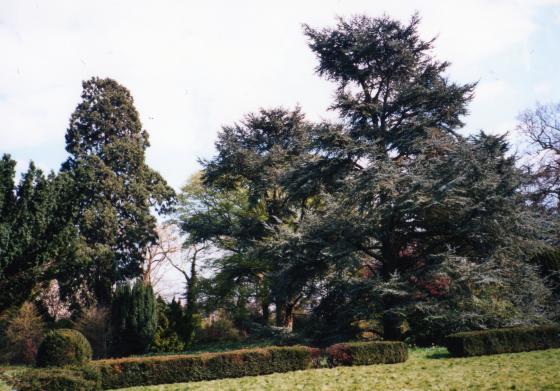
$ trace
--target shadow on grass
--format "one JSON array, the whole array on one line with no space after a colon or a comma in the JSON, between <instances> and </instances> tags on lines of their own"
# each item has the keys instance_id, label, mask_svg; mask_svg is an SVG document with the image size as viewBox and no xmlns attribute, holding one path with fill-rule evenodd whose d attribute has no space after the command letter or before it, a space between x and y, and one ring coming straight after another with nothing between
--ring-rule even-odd
<instances>
[{"instance_id":1,"label":"shadow on grass","mask_svg":"<svg viewBox=\"0 0 560 391\"><path fill-rule=\"evenodd\" d=\"M431 359L442 359L451 358L452 356L447 352L436 352L427 355L426 358Z\"/></svg>"}]
</instances>

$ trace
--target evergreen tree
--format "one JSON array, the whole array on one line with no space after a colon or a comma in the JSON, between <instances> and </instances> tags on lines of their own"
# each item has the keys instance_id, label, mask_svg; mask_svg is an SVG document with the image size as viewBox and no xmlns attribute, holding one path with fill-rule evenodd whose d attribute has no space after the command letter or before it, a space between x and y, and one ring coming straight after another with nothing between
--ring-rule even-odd
<instances>
[{"instance_id":1,"label":"evergreen tree","mask_svg":"<svg viewBox=\"0 0 560 391\"><path fill-rule=\"evenodd\" d=\"M422 41L417 32L419 19L416 14L407 25L386 17L370 18L363 16L340 20L336 28L319 30L306 27L311 47L319 59L318 73L337 83L337 93L332 108L340 113L342 124L316 127L309 150L314 154L290 173L285 183L292 199L309 199L312 189L322 200L323 206L304 218L296 235L288 233L281 240L285 253L304 254L312 263L302 258L300 262L327 276L321 288L328 293L332 287L351 284L345 292L360 292L360 296L367 299L359 316L382 316L386 337L399 337L395 330L403 328L403 319L412 304L451 294L452 274L444 271L450 259L457 257L468 263L495 265L489 278L507 282L512 289L506 297L509 317L501 320L501 325L543 320L546 315L545 306L547 292L525 260L539 244L536 240L538 222L526 207L521 193L525 179L515 165L515 157L507 157L508 146L503 138L482 134L466 140L458 134L475 84L459 85L449 82L444 73L450 64L434 60L430 53L433 41ZM482 321L459 327L485 327L490 323ZM505 293L495 291L487 300L494 300ZM347 310L325 304L324 308ZM352 301L338 300L343 307Z\"/></svg>"},{"instance_id":2,"label":"evergreen tree","mask_svg":"<svg viewBox=\"0 0 560 391\"><path fill-rule=\"evenodd\" d=\"M110 304L112 286L117 282L138 276L146 249L156 238L155 226L157 221L150 213L150 207L162 212L168 211L174 198L174 192L157 172L147 166L145 162L145 150L149 146L148 133L143 129L130 92L114 80L93 78L83 83L82 101L72 115L66 137L66 149L71 155L62 167L62 171L68 174L72 181L67 193L67 209L79 231L79 248L73 260L69 261L74 267L64 273L71 276L63 287L66 292L75 289L77 284L85 284L100 304Z\"/></svg>"},{"instance_id":3,"label":"evergreen tree","mask_svg":"<svg viewBox=\"0 0 560 391\"><path fill-rule=\"evenodd\" d=\"M5 154L0 162L0 288L2 292L0 296L0 311L11 306L18 306L30 297L35 286L54 275L59 259L67 257L73 253L76 234L74 228L66 221L61 213L60 199L65 186L64 177L51 173L47 178L32 162L17 186L15 184L15 161Z\"/></svg>"},{"instance_id":4,"label":"evergreen tree","mask_svg":"<svg viewBox=\"0 0 560 391\"><path fill-rule=\"evenodd\" d=\"M207 238L225 237L230 239L230 253L218 260L219 277L224 281L234 280L251 282L256 285L258 298L261 303L263 320L267 322L269 302L275 303L277 325L292 328L293 310L303 299L302 291L309 282L307 274L293 273L290 257L279 251L275 238L283 229L295 233L300 220L315 203L311 200L292 200L283 185L284 177L291 167L306 159L306 149L312 126L305 120L300 108L290 111L282 109L262 110L257 114L249 114L243 122L223 129L216 144L217 156L211 160L203 162L204 186L222 191L236 191L243 197L237 205L242 207L236 211L234 220L238 225L223 221L226 225L221 225L219 219L213 219L214 224L218 226ZM198 231L195 225L201 216L221 216L215 208L207 213L196 213L185 220L187 230Z\"/></svg>"},{"instance_id":5,"label":"evergreen tree","mask_svg":"<svg viewBox=\"0 0 560 391\"><path fill-rule=\"evenodd\" d=\"M149 351L157 331L158 322L157 317L157 301L152 288L150 285L146 285L138 279L132 288L127 284L119 285L116 290L111 308L112 340L113 354L123 356L133 354L143 354Z\"/></svg>"}]
</instances>

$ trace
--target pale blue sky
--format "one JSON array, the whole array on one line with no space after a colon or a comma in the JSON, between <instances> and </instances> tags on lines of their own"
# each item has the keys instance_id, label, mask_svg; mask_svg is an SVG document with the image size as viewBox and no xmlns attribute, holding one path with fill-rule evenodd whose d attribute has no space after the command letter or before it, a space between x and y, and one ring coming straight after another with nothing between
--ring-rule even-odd
<instances>
[{"instance_id":1,"label":"pale blue sky","mask_svg":"<svg viewBox=\"0 0 560 391\"><path fill-rule=\"evenodd\" d=\"M453 63L449 71L450 79L461 82L480 81L464 133L483 129L497 134L514 129L516 114L537 102L560 101L560 1L372 1L346 0L278 1L50 1L0 0L0 45L2 52L0 63L0 153L11 153L22 170L32 158L43 170L56 169L65 158L64 136L69 117L79 100L82 80L94 76L113 77L132 91L145 128L150 132L152 144L148 151L148 162L176 188L180 187L189 175L198 169L197 158L212 156L215 136L221 126L239 120L248 112L276 105L291 107L299 103L310 119L331 118L333 114L326 112L334 87L314 74L315 58L307 47L301 28L302 22L317 26L333 25L336 15L367 14L376 17L384 12L405 21L417 9L423 19L421 30L426 39L437 34L435 56ZM521 142L514 131L511 140Z\"/></svg>"}]
</instances>

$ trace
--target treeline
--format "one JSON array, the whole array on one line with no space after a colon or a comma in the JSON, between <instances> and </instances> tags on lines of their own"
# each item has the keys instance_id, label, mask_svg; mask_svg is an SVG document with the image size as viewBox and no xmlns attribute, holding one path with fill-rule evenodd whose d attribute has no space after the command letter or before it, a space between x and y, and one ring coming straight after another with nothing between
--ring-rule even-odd
<instances>
[{"instance_id":1,"label":"treeline","mask_svg":"<svg viewBox=\"0 0 560 391\"><path fill-rule=\"evenodd\" d=\"M316 29L306 25L303 30L318 61L316 73L337 85L331 109L339 114L339 121L314 123L306 119L302 109L261 109L219 132L214 158L201 161L202 168L176 195L163 178L144 163L149 137L142 127L129 92L113 80L94 78L84 83L82 101L72 115L66 136L68 159L58 172L46 176L32 165L16 187L13 160L5 154L0 167L0 287L6 294L0 298L0 312L38 296L48 281L56 280L61 300L69 304L72 320L95 308L111 308L113 341L148 339L141 350L181 350L196 340L264 336L302 337L318 345L353 339L403 339L416 344L434 343L453 332L529 324L543 324L559 320L559 227L560 107L549 104L520 115L519 127L535 144L540 158L535 165L522 164L504 137L481 133L466 137L460 132L477 84L457 84L447 78L449 63L432 57L433 40L425 41L418 34L419 17L415 14L406 25L385 16L377 18L362 16L339 20L334 28ZM169 262L183 272L186 287L184 301L168 304L152 296L146 260L151 247L160 245L160 262ZM186 263L179 267L165 250L150 209L165 214L185 238ZM144 317L149 336L124 331L126 317Z\"/></svg>"}]
</instances>

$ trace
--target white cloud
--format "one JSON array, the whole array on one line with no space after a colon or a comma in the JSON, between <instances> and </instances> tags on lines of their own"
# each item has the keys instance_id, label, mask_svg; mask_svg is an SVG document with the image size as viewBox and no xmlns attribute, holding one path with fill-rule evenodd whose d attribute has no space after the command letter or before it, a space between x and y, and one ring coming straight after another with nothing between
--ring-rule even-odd
<instances>
[{"instance_id":1,"label":"white cloud","mask_svg":"<svg viewBox=\"0 0 560 391\"><path fill-rule=\"evenodd\" d=\"M512 51L523 51L529 37L536 30L535 15L542 2L482 1L343 1L329 0L268 2L264 1L218 1L198 2L176 1L53 1L35 2L3 0L0 4L0 45L3 51L0 66L0 115L3 121L0 131L0 152L38 148L55 139L62 145L68 119L80 95L81 81L95 75L115 78L131 90L152 141L148 161L177 187L197 168L196 157L210 155L215 137L221 126L241 119L244 114L264 106L282 105L292 107L299 103L312 120L328 116L326 109L331 100L332 86L314 74L315 59L306 44L300 25L305 22L315 26L333 25L335 16L362 13L377 15L384 13L406 20L417 9L423 18L422 31L427 38L439 33L436 49L438 55L453 62L452 74L466 77L487 58ZM502 93L500 83L479 87L478 96L484 97ZM38 160L50 161L41 155Z\"/></svg>"}]
</instances>

